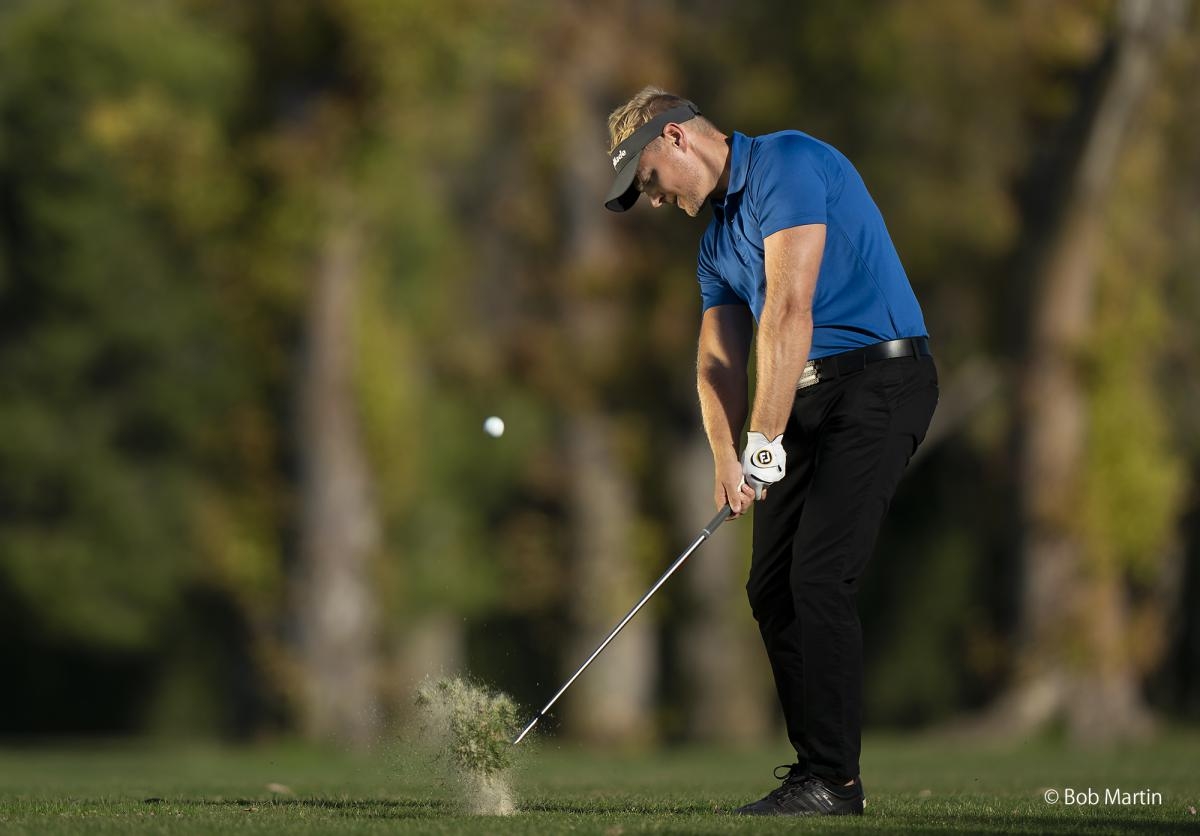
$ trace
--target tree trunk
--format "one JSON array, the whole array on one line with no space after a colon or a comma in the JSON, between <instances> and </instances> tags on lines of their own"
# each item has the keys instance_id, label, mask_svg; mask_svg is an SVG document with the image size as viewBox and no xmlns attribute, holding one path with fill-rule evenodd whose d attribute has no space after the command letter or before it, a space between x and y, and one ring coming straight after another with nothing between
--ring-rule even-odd
<instances>
[{"instance_id":1,"label":"tree trunk","mask_svg":"<svg viewBox=\"0 0 1200 836\"><path fill-rule=\"evenodd\" d=\"M1098 248L1101 240L1104 207L1128 131L1149 91L1154 67L1166 39L1179 22L1181 5L1173 0L1125 0L1113 41L1114 59L1100 83L1077 155L1077 168L1066 181L1066 190L1034 273L1036 277L1030 355L1024 366L1023 419L1025 437L1020 464L1024 545L1016 678L1012 690L999 701L988 719L1007 731L1029 731L1061 716L1077 741L1133 735L1149 729L1149 717L1139 695L1139 674L1124 641L1128 618L1122 577L1091 565L1077 520L1087 428L1088 391L1081 357L1091 330Z\"/></svg>"},{"instance_id":2,"label":"tree trunk","mask_svg":"<svg viewBox=\"0 0 1200 836\"><path fill-rule=\"evenodd\" d=\"M771 673L744 590L748 566L744 528L750 520L735 520L719 530L680 570L680 580L689 592L689 608L680 635L679 655L688 697L685 707L687 739L711 743L743 745L765 740L778 713ZM705 436L701 433L694 435L674 459L680 464L676 486L680 543L693 539L713 511L713 459Z\"/></svg>"},{"instance_id":3,"label":"tree trunk","mask_svg":"<svg viewBox=\"0 0 1200 836\"><path fill-rule=\"evenodd\" d=\"M573 380L564 400L567 412L566 457L571 483L568 489L573 542L569 597L571 629L564 669L571 674L627 610L643 595L648 583L638 566L634 530L637 514L637 499L630 469L621 459L617 420L601 408L598 395L604 389L606 360L623 338L611 293L603 280L618 270L610 217L601 202L609 184L604 138L605 100L625 12L613 6L602 10L580 2L564 8L564 39L571 56L552 91L563 119L561 182L563 253L563 313L570 346L567 375ZM654 611L642 610L568 692L564 716L568 730L584 739L612 744L644 739L654 728L651 715L658 664Z\"/></svg>"},{"instance_id":4,"label":"tree trunk","mask_svg":"<svg viewBox=\"0 0 1200 836\"><path fill-rule=\"evenodd\" d=\"M354 382L354 322L361 254L360 228L345 210L343 201L337 201L317 263L307 319L307 353L299 400L300 483L301 511L293 613L301 674L301 725L307 736L361 745L376 739L378 723L375 674L376 626L369 561L378 544L379 526L371 496L370 479L355 402Z\"/></svg>"},{"instance_id":5,"label":"tree trunk","mask_svg":"<svg viewBox=\"0 0 1200 836\"><path fill-rule=\"evenodd\" d=\"M574 534L573 559L568 599L571 611L572 636L567 645L566 674L571 674L645 591L646 585L634 559L632 530L636 516L635 498L628 475L617 462L611 420L601 415L580 415L571 418L567 441L568 462L574 476L571 488L571 517ZM652 730L650 711L654 694L657 653L653 614L648 608L638 614L570 690L565 724L572 733L591 742L616 744L646 738Z\"/></svg>"}]
</instances>

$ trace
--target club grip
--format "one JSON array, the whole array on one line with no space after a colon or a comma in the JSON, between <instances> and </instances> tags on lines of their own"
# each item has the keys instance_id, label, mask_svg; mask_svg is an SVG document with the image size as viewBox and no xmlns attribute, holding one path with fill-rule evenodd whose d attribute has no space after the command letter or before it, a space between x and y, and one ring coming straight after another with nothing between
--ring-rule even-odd
<instances>
[{"instance_id":1,"label":"club grip","mask_svg":"<svg viewBox=\"0 0 1200 836\"><path fill-rule=\"evenodd\" d=\"M717 513L704 529L705 535L710 535L726 520L731 516L732 511L728 503Z\"/></svg>"}]
</instances>

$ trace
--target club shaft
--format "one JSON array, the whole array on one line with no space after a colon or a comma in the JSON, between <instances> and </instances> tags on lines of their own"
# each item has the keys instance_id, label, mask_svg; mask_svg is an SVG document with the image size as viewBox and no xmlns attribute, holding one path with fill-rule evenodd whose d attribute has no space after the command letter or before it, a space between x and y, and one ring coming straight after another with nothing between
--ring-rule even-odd
<instances>
[{"instance_id":1,"label":"club shaft","mask_svg":"<svg viewBox=\"0 0 1200 836\"><path fill-rule=\"evenodd\" d=\"M716 529L731 515L731 510L727 504L709 523L691 544L670 566L640 600L636 603L585 661L537 714L514 741L514 745L520 742L540 719L546 714L562 695L600 654L657 591Z\"/></svg>"}]
</instances>

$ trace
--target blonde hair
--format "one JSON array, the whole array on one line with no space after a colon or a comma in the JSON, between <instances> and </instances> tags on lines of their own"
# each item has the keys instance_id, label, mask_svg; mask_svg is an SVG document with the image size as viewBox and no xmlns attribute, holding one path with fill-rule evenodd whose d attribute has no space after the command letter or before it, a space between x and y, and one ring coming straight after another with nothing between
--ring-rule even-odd
<instances>
[{"instance_id":1,"label":"blonde hair","mask_svg":"<svg viewBox=\"0 0 1200 836\"><path fill-rule=\"evenodd\" d=\"M613 153L619 144L656 116L672 108L686 104L688 100L655 86L646 86L628 101L613 111L608 117L609 153ZM706 132L715 131L715 127L700 115L692 119Z\"/></svg>"}]
</instances>

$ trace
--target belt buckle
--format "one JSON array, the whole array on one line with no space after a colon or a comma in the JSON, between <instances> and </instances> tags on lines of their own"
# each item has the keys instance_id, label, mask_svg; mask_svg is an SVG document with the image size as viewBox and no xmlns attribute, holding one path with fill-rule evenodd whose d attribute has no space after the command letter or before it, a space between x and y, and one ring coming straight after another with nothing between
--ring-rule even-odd
<instances>
[{"instance_id":1,"label":"belt buckle","mask_svg":"<svg viewBox=\"0 0 1200 836\"><path fill-rule=\"evenodd\" d=\"M809 360L805 365L796 387L798 390L810 387L820 382L818 374L816 361Z\"/></svg>"}]
</instances>

